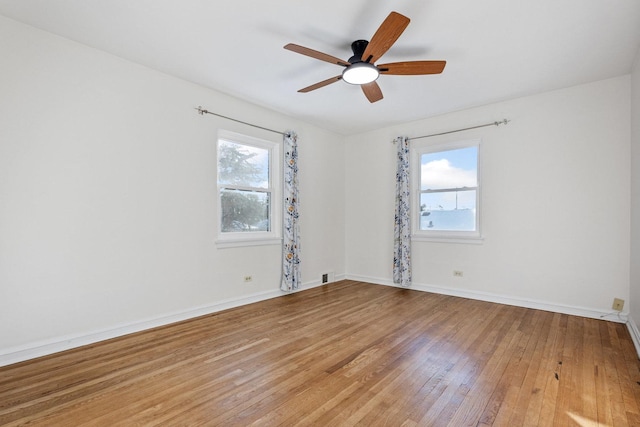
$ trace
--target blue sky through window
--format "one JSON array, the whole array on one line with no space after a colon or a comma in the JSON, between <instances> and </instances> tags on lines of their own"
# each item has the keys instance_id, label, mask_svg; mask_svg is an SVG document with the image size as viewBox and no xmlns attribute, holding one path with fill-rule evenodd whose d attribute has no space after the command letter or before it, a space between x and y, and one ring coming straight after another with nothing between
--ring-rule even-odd
<instances>
[{"instance_id":1,"label":"blue sky through window","mask_svg":"<svg viewBox=\"0 0 640 427\"><path fill-rule=\"evenodd\" d=\"M473 146L464 148L421 154L420 190L440 190L468 188L475 188L471 190L465 190L421 193L420 198L421 212L425 213L421 216L420 229L457 230L463 230L470 231L475 229L475 213L477 198L477 172L478 146Z\"/></svg>"},{"instance_id":2,"label":"blue sky through window","mask_svg":"<svg viewBox=\"0 0 640 427\"><path fill-rule=\"evenodd\" d=\"M477 162L478 146L472 146L472 147L422 154L421 159L421 190L433 189L464 187L473 187L477 186Z\"/></svg>"}]
</instances>

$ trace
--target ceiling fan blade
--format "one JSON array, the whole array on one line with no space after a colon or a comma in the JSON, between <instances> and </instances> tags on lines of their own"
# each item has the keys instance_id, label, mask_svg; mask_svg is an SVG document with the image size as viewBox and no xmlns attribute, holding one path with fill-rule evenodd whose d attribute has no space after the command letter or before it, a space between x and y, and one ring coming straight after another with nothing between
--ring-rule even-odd
<instances>
[{"instance_id":1,"label":"ceiling fan blade","mask_svg":"<svg viewBox=\"0 0 640 427\"><path fill-rule=\"evenodd\" d=\"M361 87L365 95L370 102L373 103L383 99L383 96L380 87L375 81L367 84L362 84Z\"/></svg>"},{"instance_id":2,"label":"ceiling fan blade","mask_svg":"<svg viewBox=\"0 0 640 427\"><path fill-rule=\"evenodd\" d=\"M382 64L377 66L381 74L396 75L413 75L436 74L442 73L443 70L446 64L446 61L439 61L413 61Z\"/></svg>"},{"instance_id":3,"label":"ceiling fan blade","mask_svg":"<svg viewBox=\"0 0 640 427\"><path fill-rule=\"evenodd\" d=\"M301 93L306 93L323 87L336 82L342 79L342 75L338 76L336 76L317 83L309 86L299 90L297 91Z\"/></svg>"},{"instance_id":4,"label":"ceiling fan blade","mask_svg":"<svg viewBox=\"0 0 640 427\"><path fill-rule=\"evenodd\" d=\"M338 58L318 51L295 44L290 43L286 45L285 44L284 48L291 51L324 61L334 64L340 65L345 67L351 65L346 61L344 61Z\"/></svg>"},{"instance_id":5,"label":"ceiling fan blade","mask_svg":"<svg viewBox=\"0 0 640 427\"><path fill-rule=\"evenodd\" d=\"M396 12L392 11L379 27L375 34L374 34L362 55L362 60L366 62L375 63L395 42L400 36L409 24L410 19Z\"/></svg>"}]
</instances>

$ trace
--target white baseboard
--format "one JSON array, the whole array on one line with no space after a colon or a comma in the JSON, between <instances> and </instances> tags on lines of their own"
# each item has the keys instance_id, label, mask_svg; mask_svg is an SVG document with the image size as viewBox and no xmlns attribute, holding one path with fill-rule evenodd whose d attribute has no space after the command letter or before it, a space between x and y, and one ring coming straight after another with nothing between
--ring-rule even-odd
<instances>
[{"instance_id":1,"label":"white baseboard","mask_svg":"<svg viewBox=\"0 0 640 427\"><path fill-rule=\"evenodd\" d=\"M541 310L585 317L622 323L627 323L628 313L621 313L609 311L605 311L582 307L565 305L544 301L520 298L476 291L413 283L409 288L415 290L478 300ZM356 275L346 275L347 279L388 286L401 287L390 280L372 277Z\"/></svg>"},{"instance_id":2,"label":"white baseboard","mask_svg":"<svg viewBox=\"0 0 640 427\"><path fill-rule=\"evenodd\" d=\"M635 347L638 357L640 357L640 331L637 326L634 320L631 316L628 316L627 327Z\"/></svg>"},{"instance_id":3,"label":"white baseboard","mask_svg":"<svg viewBox=\"0 0 640 427\"><path fill-rule=\"evenodd\" d=\"M70 335L32 343L23 346L4 349L0 349L0 366L4 366L98 342L174 323L244 305L286 295L279 289L221 301L211 305L203 306L139 321L85 334ZM593 318L609 320L622 323L626 323L638 354L640 355L640 332L631 318L625 313L618 314L579 307L567 306L540 301L528 300L480 292L417 284L413 284L410 289L523 307ZM374 284L399 287L389 280L365 276L340 274L334 277L334 281L346 280L355 280ZM305 283L296 292L322 286L322 282L318 280Z\"/></svg>"},{"instance_id":4,"label":"white baseboard","mask_svg":"<svg viewBox=\"0 0 640 427\"><path fill-rule=\"evenodd\" d=\"M283 291L277 289L236 298L224 300L213 304L176 312L113 327L85 334L69 335L32 343L23 346L3 349L0 348L0 367L32 359L118 337L174 323L244 305L286 295ZM296 292L321 286L320 280L312 282L305 283ZM344 280L344 275L336 276L335 280Z\"/></svg>"}]
</instances>

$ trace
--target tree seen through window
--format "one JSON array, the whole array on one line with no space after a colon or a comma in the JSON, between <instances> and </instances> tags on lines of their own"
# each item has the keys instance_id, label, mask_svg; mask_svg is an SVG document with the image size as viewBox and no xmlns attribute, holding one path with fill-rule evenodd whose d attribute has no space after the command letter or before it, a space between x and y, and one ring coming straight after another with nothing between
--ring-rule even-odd
<instances>
[{"instance_id":1,"label":"tree seen through window","mask_svg":"<svg viewBox=\"0 0 640 427\"><path fill-rule=\"evenodd\" d=\"M270 231L271 227L270 222L271 191L270 186L269 150L267 149L225 140L219 140L218 149L218 181L221 209L221 232L237 232Z\"/></svg>"}]
</instances>

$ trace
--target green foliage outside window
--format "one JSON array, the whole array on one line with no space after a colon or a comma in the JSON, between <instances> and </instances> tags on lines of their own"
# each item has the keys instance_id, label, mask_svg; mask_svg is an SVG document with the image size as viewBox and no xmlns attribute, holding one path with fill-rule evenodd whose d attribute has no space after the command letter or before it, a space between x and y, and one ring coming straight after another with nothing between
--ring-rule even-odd
<instances>
[{"instance_id":1,"label":"green foliage outside window","mask_svg":"<svg viewBox=\"0 0 640 427\"><path fill-rule=\"evenodd\" d=\"M268 150L261 149L227 141L220 141L218 149L218 184L220 188L221 218L221 232L270 231L269 213L270 201L268 159Z\"/></svg>"}]
</instances>

